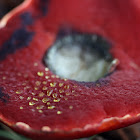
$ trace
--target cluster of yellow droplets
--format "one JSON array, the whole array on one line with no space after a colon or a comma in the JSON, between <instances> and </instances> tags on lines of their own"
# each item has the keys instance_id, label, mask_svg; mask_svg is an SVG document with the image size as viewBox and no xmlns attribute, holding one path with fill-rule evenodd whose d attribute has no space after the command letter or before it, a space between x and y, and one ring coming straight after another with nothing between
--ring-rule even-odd
<instances>
[{"instance_id":1,"label":"cluster of yellow droplets","mask_svg":"<svg viewBox=\"0 0 140 140\"><path fill-rule=\"evenodd\" d=\"M49 72L50 72L48 68L44 68L46 69L44 71L40 71L36 72L36 77L38 77L36 81L34 83L32 87L30 87L25 81L22 85L24 86L24 90L26 90L29 88L33 88L30 90L34 92L30 93L29 92L27 97L24 97L24 91L18 90L15 92L18 96L20 100L22 100L26 98L29 106L33 112L38 111L36 112L42 113L47 110L51 110L55 109L57 114L59 115L63 113L62 111L57 108L58 104L62 101L60 100L68 100L69 96L71 95L69 91L70 91L69 88L70 88L69 84L66 84L67 79L60 79L59 76L50 74ZM72 110L73 108L73 106L69 106L68 109ZM24 106L20 106L20 110L23 110L24 108ZM38 66L36 62L34 65L36 67ZM74 91L75 90L71 91L74 92ZM27 78L27 73L26 76ZM73 88L75 88L74 86Z\"/></svg>"}]
</instances>

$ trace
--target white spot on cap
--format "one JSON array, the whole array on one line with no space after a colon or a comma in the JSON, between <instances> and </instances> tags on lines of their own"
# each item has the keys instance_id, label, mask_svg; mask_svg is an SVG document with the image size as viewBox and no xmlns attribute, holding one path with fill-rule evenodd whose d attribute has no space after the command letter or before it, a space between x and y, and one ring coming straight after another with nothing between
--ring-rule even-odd
<instances>
[{"instance_id":1,"label":"white spot on cap","mask_svg":"<svg viewBox=\"0 0 140 140\"><path fill-rule=\"evenodd\" d=\"M17 122L16 125L17 127L23 130L27 131L31 129L29 125L23 122Z\"/></svg>"},{"instance_id":2,"label":"white spot on cap","mask_svg":"<svg viewBox=\"0 0 140 140\"><path fill-rule=\"evenodd\" d=\"M47 126L43 126L42 129L43 132L50 132L51 130L51 128Z\"/></svg>"}]
</instances>

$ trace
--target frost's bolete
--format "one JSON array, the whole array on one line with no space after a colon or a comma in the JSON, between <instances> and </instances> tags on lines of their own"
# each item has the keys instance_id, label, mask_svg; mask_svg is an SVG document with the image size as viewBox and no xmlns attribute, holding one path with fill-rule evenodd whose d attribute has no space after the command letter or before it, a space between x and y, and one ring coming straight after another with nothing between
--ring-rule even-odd
<instances>
[{"instance_id":1,"label":"frost's bolete","mask_svg":"<svg viewBox=\"0 0 140 140\"><path fill-rule=\"evenodd\" d=\"M136 0L62 0L27 0L18 7L4 17L0 23L0 118L2 122L12 128L13 130L33 139L70 139L90 136L102 132L126 126L140 121L140 46L140 3Z\"/></svg>"}]
</instances>

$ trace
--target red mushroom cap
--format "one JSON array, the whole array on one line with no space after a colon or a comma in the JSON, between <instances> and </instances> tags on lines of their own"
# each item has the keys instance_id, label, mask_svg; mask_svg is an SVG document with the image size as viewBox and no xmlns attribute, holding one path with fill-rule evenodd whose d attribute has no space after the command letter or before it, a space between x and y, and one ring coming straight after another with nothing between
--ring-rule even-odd
<instances>
[{"instance_id":1,"label":"red mushroom cap","mask_svg":"<svg viewBox=\"0 0 140 140\"><path fill-rule=\"evenodd\" d=\"M139 2L131 0L106 0L49 0L26 0L24 3L3 18L0 22L0 106L0 118L2 122L9 126L14 130L24 135L33 139L70 139L84 137L110 130L130 125L139 121L140 117L140 54L139 40L140 34L140 15ZM43 54L50 48L58 34L58 31L64 26L71 27L71 28L83 33L98 34L108 39L112 44L110 51L113 57L118 59L121 62L114 72L105 77L98 80L98 81L89 83L87 82L83 83L71 80L59 78L58 76L53 74L42 62Z\"/></svg>"}]
</instances>

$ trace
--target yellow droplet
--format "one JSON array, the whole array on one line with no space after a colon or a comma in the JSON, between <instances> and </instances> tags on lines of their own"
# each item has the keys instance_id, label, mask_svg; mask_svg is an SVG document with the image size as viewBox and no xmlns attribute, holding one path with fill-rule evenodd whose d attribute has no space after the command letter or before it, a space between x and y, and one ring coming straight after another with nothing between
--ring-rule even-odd
<instances>
[{"instance_id":1,"label":"yellow droplet","mask_svg":"<svg viewBox=\"0 0 140 140\"><path fill-rule=\"evenodd\" d=\"M27 84L25 83L21 84L24 86Z\"/></svg>"},{"instance_id":2,"label":"yellow droplet","mask_svg":"<svg viewBox=\"0 0 140 140\"><path fill-rule=\"evenodd\" d=\"M35 85L36 84L38 86L40 86L41 82L40 81L36 81Z\"/></svg>"},{"instance_id":3,"label":"yellow droplet","mask_svg":"<svg viewBox=\"0 0 140 140\"><path fill-rule=\"evenodd\" d=\"M67 79L64 79L64 81L67 81Z\"/></svg>"},{"instance_id":4,"label":"yellow droplet","mask_svg":"<svg viewBox=\"0 0 140 140\"><path fill-rule=\"evenodd\" d=\"M63 99L68 100L68 98L66 97Z\"/></svg>"},{"instance_id":5,"label":"yellow droplet","mask_svg":"<svg viewBox=\"0 0 140 140\"><path fill-rule=\"evenodd\" d=\"M60 102L60 99L55 99L52 101L56 102Z\"/></svg>"},{"instance_id":6,"label":"yellow droplet","mask_svg":"<svg viewBox=\"0 0 140 140\"><path fill-rule=\"evenodd\" d=\"M55 87L56 85L56 83L50 83L51 88L52 87Z\"/></svg>"},{"instance_id":7,"label":"yellow droplet","mask_svg":"<svg viewBox=\"0 0 140 140\"><path fill-rule=\"evenodd\" d=\"M59 83L59 87L62 87L63 85L63 83Z\"/></svg>"},{"instance_id":8,"label":"yellow droplet","mask_svg":"<svg viewBox=\"0 0 140 140\"><path fill-rule=\"evenodd\" d=\"M21 96L19 97L21 100L25 98Z\"/></svg>"},{"instance_id":9,"label":"yellow droplet","mask_svg":"<svg viewBox=\"0 0 140 140\"><path fill-rule=\"evenodd\" d=\"M47 105L50 105L50 102L47 102Z\"/></svg>"},{"instance_id":10,"label":"yellow droplet","mask_svg":"<svg viewBox=\"0 0 140 140\"><path fill-rule=\"evenodd\" d=\"M39 113L43 113L43 111L42 110L38 110Z\"/></svg>"},{"instance_id":11,"label":"yellow droplet","mask_svg":"<svg viewBox=\"0 0 140 140\"><path fill-rule=\"evenodd\" d=\"M53 78L57 77L55 75L51 75L52 79Z\"/></svg>"},{"instance_id":12,"label":"yellow droplet","mask_svg":"<svg viewBox=\"0 0 140 140\"><path fill-rule=\"evenodd\" d=\"M73 109L73 106L69 106L69 109Z\"/></svg>"},{"instance_id":13,"label":"yellow droplet","mask_svg":"<svg viewBox=\"0 0 140 140\"><path fill-rule=\"evenodd\" d=\"M58 88L54 88L55 91L58 91Z\"/></svg>"},{"instance_id":14,"label":"yellow droplet","mask_svg":"<svg viewBox=\"0 0 140 140\"><path fill-rule=\"evenodd\" d=\"M53 96L53 98L57 98L58 94L57 96L57 93L54 93Z\"/></svg>"},{"instance_id":15,"label":"yellow droplet","mask_svg":"<svg viewBox=\"0 0 140 140\"><path fill-rule=\"evenodd\" d=\"M23 88L25 89L25 90L30 88L31 87L27 86Z\"/></svg>"},{"instance_id":16,"label":"yellow droplet","mask_svg":"<svg viewBox=\"0 0 140 140\"><path fill-rule=\"evenodd\" d=\"M34 66L38 66L38 62L37 64L35 61Z\"/></svg>"},{"instance_id":17,"label":"yellow droplet","mask_svg":"<svg viewBox=\"0 0 140 140\"><path fill-rule=\"evenodd\" d=\"M59 78L58 74L57 76L56 74L56 78Z\"/></svg>"},{"instance_id":18,"label":"yellow droplet","mask_svg":"<svg viewBox=\"0 0 140 140\"><path fill-rule=\"evenodd\" d=\"M45 107L42 105L38 106L37 105L36 109L43 109Z\"/></svg>"},{"instance_id":19,"label":"yellow droplet","mask_svg":"<svg viewBox=\"0 0 140 140\"><path fill-rule=\"evenodd\" d=\"M64 88L69 89L69 85L65 85Z\"/></svg>"},{"instance_id":20,"label":"yellow droplet","mask_svg":"<svg viewBox=\"0 0 140 140\"><path fill-rule=\"evenodd\" d=\"M60 95L61 99L63 96L64 95Z\"/></svg>"},{"instance_id":21,"label":"yellow droplet","mask_svg":"<svg viewBox=\"0 0 140 140\"><path fill-rule=\"evenodd\" d=\"M44 73L42 72L37 72L37 75L42 77L43 75L44 77Z\"/></svg>"},{"instance_id":22,"label":"yellow droplet","mask_svg":"<svg viewBox=\"0 0 140 140\"><path fill-rule=\"evenodd\" d=\"M38 90L38 87L34 87L35 90Z\"/></svg>"},{"instance_id":23,"label":"yellow droplet","mask_svg":"<svg viewBox=\"0 0 140 140\"><path fill-rule=\"evenodd\" d=\"M42 97L45 95L42 91L40 94L39 92L39 95L37 96Z\"/></svg>"},{"instance_id":24,"label":"yellow droplet","mask_svg":"<svg viewBox=\"0 0 140 140\"><path fill-rule=\"evenodd\" d=\"M66 93L67 96L71 94L70 93Z\"/></svg>"},{"instance_id":25,"label":"yellow droplet","mask_svg":"<svg viewBox=\"0 0 140 140\"><path fill-rule=\"evenodd\" d=\"M49 79L49 76L45 76L46 79Z\"/></svg>"},{"instance_id":26,"label":"yellow droplet","mask_svg":"<svg viewBox=\"0 0 140 140\"><path fill-rule=\"evenodd\" d=\"M49 71L49 69L47 68L45 68L45 71Z\"/></svg>"},{"instance_id":27,"label":"yellow droplet","mask_svg":"<svg viewBox=\"0 0 140 140\"><path fill-rule=\"evenodd\" d=\"M44 103L48 103L46 102L50 100L47 98L43 98L42 101Z\"/></svg>"},{"instance_id":28,"label":"yellow droplet","mask_svg":"<svg viewBox=\"0 0 140 140\"><path fill-rule=\"evenodd\" d=\"M65 90L61 89L60 88L59 93L63 93L64 91Z\"/></svg>"},{"instance_id":29,"label":"yellow droplet","mask_svg":"<svg viewBox=\"0 0 140 140\"><path fill-rule=\"evenodd\" d=\"M34 95L36 94L32 92L31 94Z\"/></svg>"},{"instance_id":30,"label":"yellow droplet","mask_svg":"<svg viewBox=\"0 0 140 140\"><path fill-rule=\"evenodd\" d=\"M17 90L19 91L16 91L16 94L21 94L21 91Z\"/></svg>"},{"instance_id":31,"label":"yellow droplet","mask_svg":"<svg viewBox=\"0 0 140 140\"><path fill-rule=\"evenodd\" d=\"M31 98L32 97L28 97L27 100L30 100Z\"/></svg>"},{"instance_id":32,"label":"yellow droplet","mask_svg":"<svg viewBox=\"0 0 140 140\"><path fill-rule=\"evenodd\" d=\"M42 89L43 90L47 90L48 89L45 85Z\"/></svg>"},{"instance_id":33,"label":"yellow droplet","mask_svg":"<svg viewBox=\"0 0 140 140\"><path fill-rule=\"evenodd\" d=\"M52 94L53 90L48 90L47 92L47 96L50 96Z\"/></svg>"},{"instance_id":34,"label":"yellow droplet","mask_svg":"<svg viewBox=\"0 0 140 140\"><path fill-rule=\"evenodd\" d=\"M48 106L48 109L54 109L56 107L54 106Z\"/></svg>"},{"instance_id":35,"label":"yellow droplet","mask_svg":"<svg viewBox=\"0 0 140 140\"><path fill-rule=\"evenodd\" d=\"M59 115L62 114L62 111L57 111L58 116Z\"/></svg>"},{"instance_id":36,"label":"yellow droplet","mask_svg":"<svg viewBox=\"0 0 140 140\"><path fill-rule=\"evenodd\" d=\"M61 101L59 100L61 99L55 99L52 101L57 102Z\"/></svg>"},{"instance_id":37,"label":"yellow droplet","mask_svg":"<svg viewBox=\"0 0 140 140\"><path fill-rule=\"evenodd\" d=\"M20 107L20 109L23 109L23 107Z\"/></svg>"},{"instance_id":38,"label":"yellow droplet","mask_svg":"<svg viewBox=\"0 0 140 140\"><path fill-rule=\"evenodd\" d=\"M31 106L36 104L33 102L29 102L30 107Z\"/></svg>"},{"instance_id":39,"label":"yellow droplet","mask_svg":"<svg viewBox=\"0 0 140 140\"><path fill-rule=\"evenodd\" d=\"M4 76L1 78L4 80L7 78Z\"/></svg>"},{"instance_id":40,"label":"yellow droplet","mask_svg":"<svg viewBox=\"0 0 140 140\"><path fill-rule=\"evenodd\" d=\"M48 83L45 81L41 82L45 85Z\"/></svg>"},{"instance_id":41,"label":"yellow droplet","mask_svg":"<svg viewBox=\"0 0 140 140\"><path fill-rule=\"evenodd\" d=\"M34 101L38 101L38 99L37 98L33 98Z\"/></svg>"}]
</instances>

